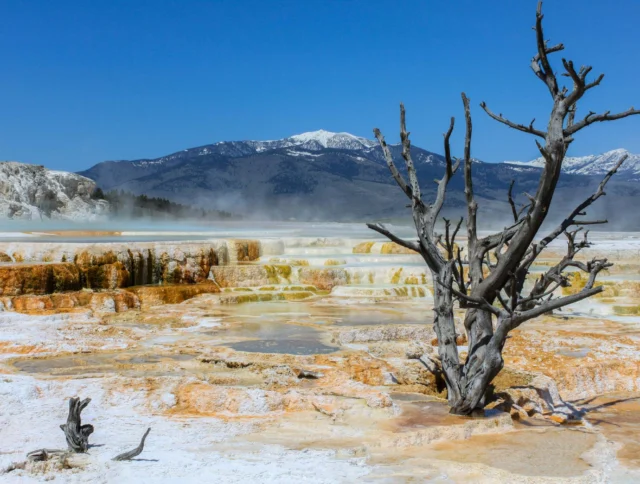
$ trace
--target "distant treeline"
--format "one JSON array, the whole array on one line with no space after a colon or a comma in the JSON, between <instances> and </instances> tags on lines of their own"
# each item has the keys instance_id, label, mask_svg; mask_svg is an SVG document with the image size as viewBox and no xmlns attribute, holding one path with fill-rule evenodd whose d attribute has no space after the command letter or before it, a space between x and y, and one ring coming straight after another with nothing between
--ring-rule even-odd
<instances>
[{"instance_id":1,"label":"distant treeline","mask_svg":"<svg viewBox=\"0 0 640 484\"><path fill-rule=\"evenodd\" d=\"M113 190L106 193L100 188L96 188L92 195L93 199L103 199L110 202L112 216L119 217L141 218L146 217L152 218L224 220L233 219L240 219L241 217L225 211L215 210L209 210L181 204L163 198L149 197L146 195L137 195L121 190Z\"/></svg>"}]
</instances>

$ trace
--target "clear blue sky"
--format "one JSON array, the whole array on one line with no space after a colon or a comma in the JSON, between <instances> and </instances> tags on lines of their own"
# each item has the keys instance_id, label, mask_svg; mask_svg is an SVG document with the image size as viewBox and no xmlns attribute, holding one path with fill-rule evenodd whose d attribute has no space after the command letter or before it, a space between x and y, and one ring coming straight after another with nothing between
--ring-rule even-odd
<instances>
[{"instance_id":1,"label":"clear blue sky","mask_svg":"<svg viewBox=\"0 0 640 484\"><path fill-rule=\"evenodd\" d=\"M171 0L11 1L0 1L2 32L0 47L0 158L77 171L104 160L155 157L220 140L275 139L319 128L371 137L371 129L378 125L392 142L398 139L397 108L399 100L406 103L414 144L441 153L442 135L452 114L463 121L459 93L464 89L471 99L475 123L473 155L486 161L525 160L537 156L532 137L512 131L487 118L478 105L484 99L492 109L526 124L534 117L544 122L551 105L547 91L528 66L534 51L535 0L452 1L316 0ZM601 86L586 99L582 109L617 111L640 105L640 28L640 0L550 0L545 3L546 37L566 45L565 55L579 65L587 63L607 75ZM574 142L572 154L594 153L621 147L640 153L640 117L597 126ZM460 136L455 136L455 152L460 153Z\"/></svg>"}]
</instances>

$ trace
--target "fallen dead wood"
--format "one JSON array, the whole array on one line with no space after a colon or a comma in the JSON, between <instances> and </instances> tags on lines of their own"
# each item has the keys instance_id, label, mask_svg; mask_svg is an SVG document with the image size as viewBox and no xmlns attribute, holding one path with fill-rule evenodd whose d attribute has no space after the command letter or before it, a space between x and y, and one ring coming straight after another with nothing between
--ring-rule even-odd
<instances>
[{"instance_id":1,"label":"fallen dead wood","mask_svg":"<svg viewBox=\"0 0 640 484\"><path fill-rule=\"evenodd\" d=\"M32 462L45 461L49 460L52 456L61 456L70 452L68 450L58 449L38 449L27 454L27 460Z\"/></svg>"},{"instance_id":2,"label":"fallen dead wood","mask_svg":"<svg viewBox=\"0 0 640 484\"><path fill-rule=\"evenodd\" d=\"M118 455L111 460L116 461L121 461L130 460L139 455L143 451L146 438L152 428L148 428L144 434L138 447L132 450Z\"/></svg>"}]
</instances>

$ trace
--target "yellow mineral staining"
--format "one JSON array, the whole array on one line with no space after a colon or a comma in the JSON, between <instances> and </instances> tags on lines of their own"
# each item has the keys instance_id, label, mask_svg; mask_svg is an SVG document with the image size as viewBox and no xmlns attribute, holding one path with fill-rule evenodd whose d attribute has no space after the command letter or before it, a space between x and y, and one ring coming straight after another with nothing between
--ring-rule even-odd
<instances>
[{"instance_id":1,"label":"yellow mineral staining","mask_svg":"<svg viewBox=\"0 0 640 484\"><path fill-rule=\"evenodd\" d=\"M399 245L393 242L386 242L382 244L380 251L381 254L400 254L415 255L416 252Z\"/></svg>"},{"instance_id":2,"label":"yellow mineral staining","mask_svg":"<svg viewBox=\"0 0 640 484\"><path fill-rule=\"evenodd\" d=\"M371 249L374 244L374 242L364 242L357 244L353 249L353 253L355 254L359 254L370 253Z\"/></svg>"},{"instance_id":3,"label":"yellow mineral staining","mask_svg":"<svg viewBox=\"0 0 640 484\"><path fill-rule=\"evenodd\" d=\"M409 288L403 288L409 291L410 291L410 295L415 298L420 296L420 298L425 297L426 293L424 288L422 287L416 287L414 286Z\"/></svg>"},{"instance_id":4,"label":"yellow mineral staining","mask_svg":"<svg viewBox=\"0 0 640 484\"><path fill-rule=\"evenodd\" d=\"M419 276L412 275L407 277L404 280L404 284L410 285L425 284L417 277Z\"/></svg>"},{"instance_id":5,"label":"yellow mineral staining","mask_svg":"<svg viewBox=\"0 0 640 484\"><path fill-rule=\"evenodd\" d=\"M636 316L640 315L640 305L613 305L613 310L616 315L625 316Z\"/></svg>"},{"instance_id":6,"label":"yellow mineral staining","mask_svg":"<svg viewBox=\"0 0 640 484\"><path fill-rule=\"evenodd\" d=\"M396 296L398 296L407 297L409 293L409 289L406 287L396 287L398 288L393 288L393 290Z\"/></svg>"},{"instance_id":7,"label":"yellow mineral staining","mask_svg":"<svg viewBox=\"0 0 640 484\"><path fill-rule=\"evenodd\" d=\"M286 286L282 288L282 290L287 291L308 291L315 292L316 290L317 289L313 286L309 285L300 286L302 285L295 285L291 286Z\"/></svg>"},{"instance_id":8,"label":"yellow mineral staining","mask_svg":"<svg viewBox=\"0 0 640 484\"><path fill-rule=\"evenodd\" d=\"M183 285L161 285L128 287L126 291L136 295L138 297L143 308L163 304L177 304L201 294L206 294L219 293L220 289L217 285L204 283L203 284Z\"/></svg>"},{"instance_id":9,"label":"yellow mineral staining","mask_svg":"<svg viewBox=\"0 0 640 484\"><path fill-rule=\"evenodd\" d=\"M282 293L284 299L287 300L300 300L309 298L314 296L316 295L312 292L308 291L288 291Z\"/></svg>"},{"instance_id":10,"label":"yellow mineral staining","mask_svg":"<svg viewBox=\"0 0 640 484\"><path fill-rule=\"evenodd\" d=\"M634 281L621 281L617 282L611 281L596 281L596 286L603 286L603 291L595 296L603 302L610 303L621 297L633 298L637 298L640 293L640 282ZM584 287L588 280L589 275L581 271L577 271L569 274L569 280L571 285L562 289L563 295L569 295L577 293ZM617 309L614 305L614 311Z\"/></svg>"},{"instance_id":11,"label":"yellow mineral staining","mask_svg":"<svg viewBox=\"0 0 640 484\"><path fill-rule=\"evenodd\" d=\"M562 288L563 295L571 295L576 293L580 291L584 287L588 280L588 275L580 271L575 271L577 272L572 272L567 275L570 285Z\"/></svg>"},{"instance_id":12,"label":"yellow mineral staining","mask_svg":"<svg viewBox=\"0 0 640 484\"><path fill-rule=\"evenodd\" d=\"M284 282L291 283L291 278L292 270L290 265L283 265L279 264L277 265L266 265L262 266L267 274L268 281L273 284L279 284Z\"/></svg>"},{"instance_id":13,"label":"yellow mineral staining","mask_svg":"<svg viewBox=\"0 0 640 484\"><path fill-rule=\"evenodd\" d=\"M391 278L391 283L394 284L399 284L401 275L402 275L403 268L398 268L394 273Z\"/></svg>"},{"instance_id":14,"label":"yellow mineral staining","mask_svg":"<svg viewBox=\"0 0 640 484\"><path fill-rule=\"evenodd\" d=\"M316 295L316 292L306 291L299 291L284 290L280 291L269 292L263 291L257 291L249 293L235 294L230 294L226 293L220 297L220 304L234 304L251 303L271 301L280 301L284 300L291 301L307 299Z\"/></svg>"},{"instance_id":15,"label":"yellow mineral staining","mask_svg":"<svg viewBox=\"0 0 640 484\"><path fill-rule=\"evenodd\" d=\"M12 258L10 256L3 252L0 252L0 263L8 263L13 262Z\"/></svg>"},{"instance_id":16,"label":"yellow mineral staining","mask_svg":"<svg viewBox=\"0 0 640 484\"><path fill-rule=\"evenodd\" d=\"M324 263L325 266L333 266L342 265L346 264L346 261L342 259L327 259Z\"/></svg>"}]
</instances>

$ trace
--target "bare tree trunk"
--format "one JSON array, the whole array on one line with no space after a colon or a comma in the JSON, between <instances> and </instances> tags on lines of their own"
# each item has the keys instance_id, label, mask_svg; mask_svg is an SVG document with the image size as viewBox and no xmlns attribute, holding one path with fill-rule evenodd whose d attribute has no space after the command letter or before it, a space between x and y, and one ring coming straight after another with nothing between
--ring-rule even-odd
<instances>
[{"instance_id":1,"label":"bare tree trunk","mask_svg":"<svg viewBox=\"0 0 640 484\"><path fill-rule=\"evenodd\" d=\"M503 360L501 355L502 347L497 347L496 338L491 335L487 335L474 342L469 339L469 351L466 361L463 365L460 386L461 396L460 400L451 405L451 413L466 415L477 409L484 408L486 403L485 398L491 382L503 367ZM481 310L469 310L466 318L487 319L491 325L491 314Z\"/></svg>"},{"instance_id":2,"label":"bare tree trunk","mask_svg":"<svg viewBox=\"0 0 640 484\"><path fill-rule=\"evenodd\" d=\"M460 367L456 339L455 323L453 309L453 296L450 290L453 278L451 265L446 264L439 273L432 270L432 275L434 291L434 329L436 333L438 344L438 349L447 390L449 403L452 407L461 399L460 388Z\"/></svg>"}]
</instances>

